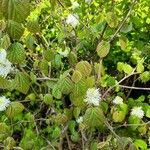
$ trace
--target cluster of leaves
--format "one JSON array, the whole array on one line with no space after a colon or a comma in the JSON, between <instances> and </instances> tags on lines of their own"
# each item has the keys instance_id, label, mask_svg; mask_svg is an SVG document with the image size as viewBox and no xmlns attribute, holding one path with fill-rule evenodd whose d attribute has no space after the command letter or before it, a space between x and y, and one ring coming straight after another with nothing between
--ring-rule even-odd
<instances>
[{"instance_id":1,"label":"cluster of leaves","mask_svg":"<svg viewBox=\"0 0 150 150\"><path fill-rule=\"evenodd\" d=\"M0 85L1 95L4 95L11 100L11 103L5 112L0 112L0 146L6 150L10 149L38 150L43 149L89 149L94 150L98 149L107 150L129 150L136 149L147 150L149 145L148 140L150 136L149 124L150 110L150 88L148 87L150 82L150 57L149 30L150 18L149 14L150 4L150 0L104 0L84 0L78 1L80 6L73 8L73 0L66 0L62 1L56 0L43 0L39 1L21 0L0 0L0 49L5 49L7 52L7 58L13 65L13 71L5 78L0 76ZM88 88L99 88L102 95L100 105L96 107L88 105L84 101ZM144 118L139 118L130 114L131 109L136 106L141 106L144 112ZM76 15L79 22L76 28L66 23L66 18L71 14ZM123 104L117 105L113 105L113 100L117 95L123 98ZM80 117L83 117L83 122L78 121Z\"/></svg>"}]
</instances>

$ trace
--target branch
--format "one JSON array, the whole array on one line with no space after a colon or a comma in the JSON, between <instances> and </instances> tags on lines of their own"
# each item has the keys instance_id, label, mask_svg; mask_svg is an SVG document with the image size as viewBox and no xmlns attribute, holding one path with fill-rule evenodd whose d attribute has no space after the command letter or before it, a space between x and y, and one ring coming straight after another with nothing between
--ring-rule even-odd
<instances>
[{"instance_id":1,"label":"branch","mask_svg":"<svg viewBox=\"0 0 150 150\"><path fill-rule=\"evenodd\" d=\"M121 85L117 85L120 86L122 88L132 89L139 90L150 90L150 88L137 87L129 86Z\"/></svg>"},{"instance_id":2,"label":"branch","mask_svg":"<svg viewBox=\"0 0 150 150\"><path fill-rule=\"evenodd\" d=\"M113 88L117 86L122 82L131 76L136 74L140 74L136 72L135 71L134 73L135 69L132 73L126 76L113 86L109 88L108 89L102 96L103 99L107 94L107 93L113 89Z\"/></svg>"},{"instance_id":3,"label":"branch","mask_svg":"<svg viewBox=\"0 0 150 150\"><path fill-rule=\"evenodd\" d=\"M128 18L130 15L134 5L135 5L136 1L137 0L133 0L129 10L128 12L124 17L121 23L116 31L113 35L109 40L109 42L112 42L117 35L120 31Z\"/></svg>"}]
</instances>

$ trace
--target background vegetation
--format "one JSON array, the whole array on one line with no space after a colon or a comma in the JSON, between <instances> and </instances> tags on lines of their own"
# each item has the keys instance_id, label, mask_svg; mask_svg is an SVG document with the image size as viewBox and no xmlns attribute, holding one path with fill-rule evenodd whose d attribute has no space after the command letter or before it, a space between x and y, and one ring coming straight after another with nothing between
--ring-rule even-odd
<instances>
[{"instance_id":1,"label":"background vegetation","mask_svg":"<svg viewBox=\"0 0 150 150\"><path fill-rule=\"evenodd\" d=\"M62 150L95 150L99 149L104 150L148 150L150 145L150 58L150 0L65 0L0 0L0 148L6 150L53 150L57 149Z\"/></svg>"}]
</instances>

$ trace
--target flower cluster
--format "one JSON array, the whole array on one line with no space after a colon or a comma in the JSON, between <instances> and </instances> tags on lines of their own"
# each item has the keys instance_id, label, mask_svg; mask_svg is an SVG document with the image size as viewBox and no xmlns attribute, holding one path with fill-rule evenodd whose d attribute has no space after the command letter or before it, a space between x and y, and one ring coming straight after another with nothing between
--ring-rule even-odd
<instances>
[{"instance_id":1,"label":"flower cluster","mask_svg":"<svg viewBox=\"0 0 150 150\"><path fill-rule=\"evenodd\" d=\"M131 115L136 116L141 119L144 117L144 110L143 112L142 107L134 107L131 111Z\"/></svg>"},{"instance_id":2,"label":"flower cluster","mask_svg":"<svg viewBox=\"0 0 150 150\"><path fill-rule=\"evenodd\" d=\"M69 24L74 28L79 24L78 17L76 14L71 14L69 15L68 16L66 22L68 24Z\"/></svg>"},{"instance_id":3,"label":"flower cluster","mask_svg":"<svg viewBox=\"0 0 150 150\"><path fill-rule=\"evenodd\" d=\"M0 76L5 77L8 75L8 72L9 74L12 69L11 64L7 58L6 59L7 54L5 50L4 49L0 49Z\"/></svg>"},{"instance_id":4,"label":"flower cluster","mask_svg":"<svg viewBox=\"0 0 150 150\"><path fill-rule=\"evenodd\" d=\"M123 99L120 97L118 96L117 95L113 101L113 103L119 105L119 104L123 104Z\"/></svg>"},{"instance_id":5,"label":"flower cluster","mask_svg":"<svg viewBox=\"0 0 150 150\"><path fill-rule=\"evenodd\" d=\"M82 123L83 121L83 117L81 116L75 121L78 123Z\"/></svg>"},{"instance_id":6,"label":"flower cluster","mask_svg":"<svg viewBox=\"0 0 150 150\"><path fill-rule=\"evenodd\" d=\"M6 109L10 104L10 100L5 97L6 96L1 96L0 99L0 111L2 111L6 110Z\"/></svg>"},{"instance_id":7,"label":"flower cluster","mask_svg":"<svg viewBox=\"0 0 150 150\"><path fill-rule=\"evenodd\" d=\"M86 98L83 100L89 104L93 104L95 106L99 106L99 103L101 99L101 95L99 91L99 89L91 88L87 90L86 94Z\"/></svg>"}]
</instances>

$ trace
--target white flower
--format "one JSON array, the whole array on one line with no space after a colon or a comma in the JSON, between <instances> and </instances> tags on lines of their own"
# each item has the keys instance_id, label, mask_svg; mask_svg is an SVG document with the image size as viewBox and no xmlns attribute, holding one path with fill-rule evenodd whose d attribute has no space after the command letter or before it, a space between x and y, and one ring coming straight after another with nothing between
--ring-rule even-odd
<instances>
[{"instance_id":1,"label":"white flower","mask_svg":"<svg viewBox=\"0 0 150 150\"><path fill-rule=\"evenodd\" d=\"M70 48L66 48L63 52L61 48L58 52L58 53L64 57L67 57L70 51Z\"/></svg>"},{"instance_id":2,"label":"white flower","mask_svg":"<svg viewBox=\"0 0 150 150\"><path fill-rule=\"evenodd\" d=\"M71 15L68 15L66 22L68 24L72 25L73 29L74 28L79 24L78 17L78 16L74 14L69 14Z\"/></svg>"},{"instance_id":3,"label":"white flower","mask_svg":"<svg viewBox=\"0 0 150 150\"><path fill-rule=\"evenodd\" d=\"M83 121L83 117L81 116L75 121L78 123L82 123Z\"/></svg>"},{"instance_id":4,"label":"white flower","mask_svg":"<svg viewBox=\"0 0 150 150\"><path fill-rule=\"evenodd\" d=\"M0 76L5 77L6 77L11 70L12 70L11 63L10 61L9 63L9 61L6 57L7 54L5 50L3 49L1 49L0 52Z\"/></svg>"},{"instance_id":5,"label":"white flower","mask_svg":"<svg viewBox=\"0 0 150 150\"><path fill-rule=\"evenodd\" d=\"M72 6L71 7L73 10L79 7L80 6L78 2L74 1L76 2L72 2Z\"/></svg>"},{"instance_id":6,"label":"white flower","mask_svg":"<svg viewBox=\"0 0 150 150\"><path fill-rule=\"evenodd\" d=\"M138 116L136 117L143 118L144 114L144 110L143 112L142 107L134 107L131 112L131 115Z\"/></svg>"},{"instance_id":7,"label":"white flower","mask_svg":"<svg viewBox=\"0 0 150 150\"><path fill-rule=\"evenodd\" d=\"M90 4L92 0L85 0L85 4L86 3Z\"/></svg>"},{"instance_id":8,"label":"white flower","mask_svg":"<svg viewBox=\"0 0 150 150\"><path fill-rule=\"evenodd\" d=\"M89 104L93 104L95 106L99 106L99 103L101 99L101 95L99 91L99 89L91 88L87 90L86 94L86 98L83 100Z\"/></svg>"},{"instance_id":9,"label":"white flower","mask_svg":"<svg viewBox=\"0 0 150 150\"><path fill-rule=\"evenodd\" d=\"M1 96L0 99L0 111L4 111L9 105L10 104L10 100L5 97L6 96Z\"/></svg>"},{"instance_id":10,"label":"white flower","mask_svg":"<svg viewBox=\"0 0 150 150\"><path fill-rule=\"evenodd\" d=\"M117 95L113 101L114 104L123 104L123 99L120 97L118 96Z\"/></svg>"}]
</instances>

